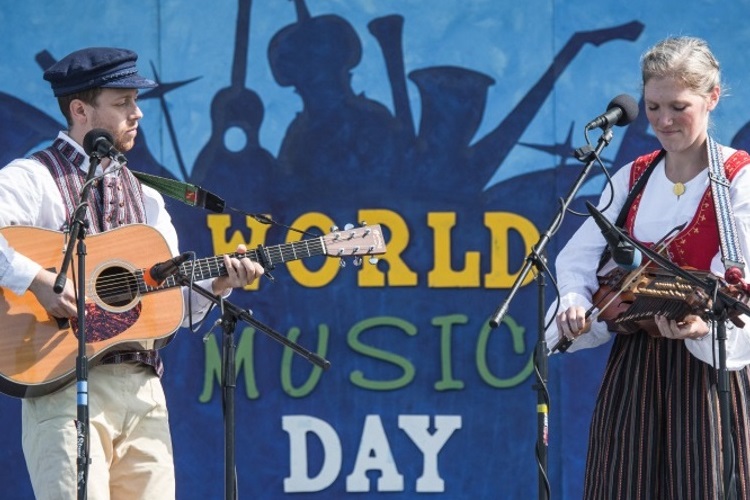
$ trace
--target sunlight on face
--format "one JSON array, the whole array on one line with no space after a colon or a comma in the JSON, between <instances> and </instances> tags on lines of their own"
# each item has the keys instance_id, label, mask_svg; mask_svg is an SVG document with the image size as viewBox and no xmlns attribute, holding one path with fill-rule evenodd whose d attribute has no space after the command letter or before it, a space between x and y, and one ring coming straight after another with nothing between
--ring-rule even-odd
<instances>
[{"instance_id":1,"label":"sunlight on face","mask_svg":"<svg viewBox=\"0 0 750 500\"><path fill-rule=\"evenodd\" d=\"M92 107L91 122L91 128L104 128L112 133L115 147L122 152L127 152L133 148L137 132L138 122L144 116L137 104L138 94L137 89L113 89L105 88L97 99L96 105Z\"/></svg>"},{"instance_id":2,"label":"sunlight on face","mask_svg":"<svg viewBox=\"0 0 750 500\"><path fill-rule=\"evenodd\" d=\"M706 139L708 127L709 112L714 109L718 101L718 87L708 96L701 95L686 87L678 80L674 78L652 78L644 85L644 98L648 121L665 150L675 153L684 152L701 146Z\"/></svg>"}]
</instances>

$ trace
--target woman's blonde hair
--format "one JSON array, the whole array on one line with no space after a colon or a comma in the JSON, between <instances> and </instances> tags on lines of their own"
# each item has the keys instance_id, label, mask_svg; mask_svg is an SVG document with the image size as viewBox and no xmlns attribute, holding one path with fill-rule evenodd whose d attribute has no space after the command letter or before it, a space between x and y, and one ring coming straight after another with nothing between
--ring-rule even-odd
<instances>
[{"instance_id":1,"label":"woman's blonde hair","mask_svg":"<svg viewBox=\"0 0 750 500\"><path fill-rule=\"evenodd\" d=\"M721 84L720 66L710 49L706 41L699 38L686 36L679 36L665 39L655 45L644 54L641 59L642 81L643 86L652 78L675 78L688 88L701 95L707 95L717 86Z\"/></svg>"}]
</instances>

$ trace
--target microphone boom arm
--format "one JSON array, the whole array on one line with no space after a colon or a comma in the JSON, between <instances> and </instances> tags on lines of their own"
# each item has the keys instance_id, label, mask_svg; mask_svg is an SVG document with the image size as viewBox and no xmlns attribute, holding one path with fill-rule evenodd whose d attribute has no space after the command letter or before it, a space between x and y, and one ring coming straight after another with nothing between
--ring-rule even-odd
<instances>
[{"instance_id":1,"label":"microphone boom arm","mask_svg":"<svg viewBox=\"0 0 750 500\"><path fill-rule=\"evenodd\" d=\"M525 263L505 300L495 311L489 319L489 325L493 328L497 328L507 312L510 304L521 285L525 280L531 270L532 266L542 253L551 239L552 234L556 231L562 221L563 216L574 197L581 187L602 150L610 143L613 135L610 128L603 132L598 141L596 148L581 158L586 160L585 166L571 189L562 201L560 209L546 231L541 236L526 259Z\"/></svg>"},{"instance_id":2,"label":"microphone boom arm","mask_svg":"<svg viewBox=\"0 0 750 500\"><path fill-rule=\"evenodd\" d=\"M587 208L591 214L601 216L610 231L618 235L622 240L627 242L640 251L651 261L655 263L664 269L669 271L691 283L705 290L710 296L714 295L721 300L724 305L731 309L737 310L745 314L750 315L750 308L743 302L720 290L714 293L716 282L711 280L704 281L692 273L683 269L652 249L635 240L606 219L593 205L587 203Z\"/></svg>"}]
</instances>

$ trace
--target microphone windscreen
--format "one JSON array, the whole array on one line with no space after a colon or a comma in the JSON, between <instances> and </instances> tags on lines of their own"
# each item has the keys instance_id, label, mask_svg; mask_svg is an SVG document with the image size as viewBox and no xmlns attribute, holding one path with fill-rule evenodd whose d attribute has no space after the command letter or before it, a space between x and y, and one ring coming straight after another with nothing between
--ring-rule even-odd
<instances>
[{"instance_id":1,"label":"microphone windscreen","mask_svg":"<svg viewBox=\"0 0 750 500\"><path fill-rule=\"evenodd\" d=\"M95 151L96 147L96 143L101 139L105 139L110 145L114 143L112 135L105 129L97 128L89 131L84 137L82 145L86 154L91 155Z\"/></svg>"},{"instance_id":2,"label":"microphone windscreen","mask_svg":"<svg viewBox=\"0 0 750 500\"><path fill-rule=\"evenodd\" d=\"M638 249L634 249L632 256L632 262L625 264L616 262L620 268L622 268L627 271L632 271L640 267L642 262L642 253Z\"/></svg>"},{"instance_id":3,"label":"microphone windscreen","mask_svg":"<svg viewBox=\"0 0 750 500\"><path fill-rule=\"evenodd\" d=\"M623 110L623 114L616 123L617 126L624 126L634 121L637 117L639 113L639 108L637 103L634 98L626 94L621 94L614 98L609 104L607 110L617 107Z\"/></svg>"}]
</instances>

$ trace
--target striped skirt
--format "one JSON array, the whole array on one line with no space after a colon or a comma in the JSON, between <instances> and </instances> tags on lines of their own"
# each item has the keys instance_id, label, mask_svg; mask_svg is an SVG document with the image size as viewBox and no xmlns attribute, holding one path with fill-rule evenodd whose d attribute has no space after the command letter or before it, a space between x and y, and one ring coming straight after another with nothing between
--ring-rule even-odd
<instances>
[{"instance_id":1,"label":"striped skirt","mask_svg":"<svg viewBox=\"0 0 750 500\"><path fill-rule=\"evenodd\" d=\"M734 485L736 496L721 494L723 487L722 472L723 468L721 424L717 371L691 355L682 341L651 337L646 334L638 333L633 335L617 335L607 365L593 415L590 430L584 493L586 499L693 499L750 498L750 470L748 462L750 451L750 373L749 369L729 372L730 408L734 455Z\"/></svg>"}]
</instances>

